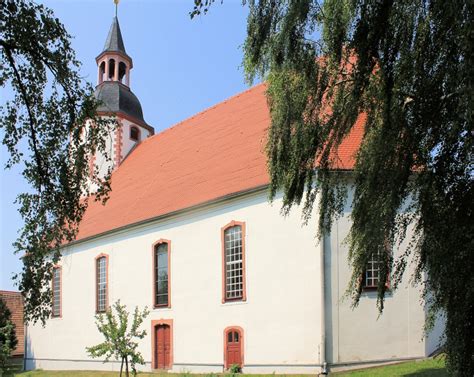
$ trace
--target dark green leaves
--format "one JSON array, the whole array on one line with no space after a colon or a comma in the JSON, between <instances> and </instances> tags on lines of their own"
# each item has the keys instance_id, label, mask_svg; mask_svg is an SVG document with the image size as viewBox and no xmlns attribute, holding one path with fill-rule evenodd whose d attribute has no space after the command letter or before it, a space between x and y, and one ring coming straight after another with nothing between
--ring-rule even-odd
<instances>
[{"instance_id":1,"label":"dark green leaves","mask_svg":"<svg viewBox=\"0 0 474 377\"><path fill-rule=\"evenodd\" d=\"M12 351L16 348L18 341L16 336L15 327L11 319L11 312L7 306L4 300L0 297L0 372L6 370L6 365L10 359Z\"/></svg>"},{"instance_id":2,"label":"dark green leaves","mask_svg":"<svg viewBox=\"0 0 474 377\"><path fill-rule=\"evenodd\" d=\"M251 81L257 76L267 81L272 122L267 146L272 198L281 189L284 194L284 212L289 211L292 205L303 203L305 220L311 215L315 199L319 198L319 231L330 231L332 220L341 213L349 186L353 194L352 227L348 238L353 276L348 291L357 305L361 292L360 278L370 258L375 255L382 269L378 291L378 307L382 312L387 280L396 288L410 260L416 263L415 280L425 285L425 296L430 310L444 313L447 319L446 346L449 370L462 377L474 374L474 223L473 219L474 187L473 143L474 83L474 3L466 1L358 1L330 0L277 1L249 1L248 35L244 45L244 66L247 79ZM351 176L337 173L337 148L352 129L360 113L366 117L362 142ZM411 233L408 249L395 261L391 251L406 238Z\"/></svg>"},{"instance_id":3,"label":"dark green leaves","mask_svg":"<svg viewBox=\"0 0 474 377\"><path fill-rule=\"evenodd\" d=\"M50 283L53 265L61 258L60 246L75 238L78 225L86 208L91 187L97 187L95 199L104 199L109 189L108 175L100 179L97 171L90 171L88 157L97 152L109 157L105 148L105 138L116 125L113 119L102 119L96 116L97 103L93 95L92 87L83 81L79 73L80 64L76 59L70 43L70 37L63 26L50 10L31 1L9 0L0 0L0 82L2 89L9 88L13 95L0 107L0 123L4 136L2 141L10 153L7 168L20 162L23 167L23 175L30 186L30 190L18 196L17 201L24 223L14 249L23 256L23 270L17 281L25 299L25 320L45 320L51 312L51 296Z\"/></svg>"}]
</instances>

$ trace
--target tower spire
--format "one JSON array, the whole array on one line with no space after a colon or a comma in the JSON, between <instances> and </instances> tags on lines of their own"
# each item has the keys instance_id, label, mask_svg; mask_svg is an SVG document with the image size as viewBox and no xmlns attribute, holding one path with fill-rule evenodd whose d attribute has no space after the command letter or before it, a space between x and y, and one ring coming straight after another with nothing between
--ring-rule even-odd
<instances>
[{"instance_id":1,"label":"tower spire","mask_svg":"<svg viewBox=\"0 0 474 377\"><path fill-rule=\"evenodd\" d=\"M126 52L117 16L114 16L103 50L96 59L98 66L98 85L105 81L117 81L129 87L130 85L130 71L133 67L133 63L131 57ZM116 8L116 14L119 0L114 0Z\"/></svg>"},{"instance_id":2,"label":"tower spire","mask_svg":"<svg viewBox=\"0 0 474 377\"><path fill-rule=\"evenodd\" d=\"M103 50L96 58L98 69L98 75L97 86L94 94L99 103L97 113L101 116L114 117L118 120L118 125L114 132L110 146L114 157L114 161L107 161L100 152L92 158L93 166L113 168L117 168L125 157L132 149L134 145L154 133L154 129L145 122L140 102L130 88L130 72L133 67L132 59L126 52L117 16L119 0L114 0L115 12ZM128 140L124 144L123 140Z\"/></svg>"}]
</instances>

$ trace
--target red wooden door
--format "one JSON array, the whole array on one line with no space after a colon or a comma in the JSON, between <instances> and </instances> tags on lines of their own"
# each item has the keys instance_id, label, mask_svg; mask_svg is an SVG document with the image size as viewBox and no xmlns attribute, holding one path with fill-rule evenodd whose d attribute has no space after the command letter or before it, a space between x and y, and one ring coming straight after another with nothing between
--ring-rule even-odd
<instances>
[{"instance_id":1,"label":"red wooden door","mask_svg":"<svg viewBox=\"0 0 474 377\"><path fill-rule=\"evenodd\" d=\"M224 367L228 368L234 364L236 364L242 367L242 342L240 330L232 329L226 333L226 366Z\"/></svg>"},{"instance_id":2,"label":"red wooden door","mask_svg":"<svg viewBox=\"0 0 474 377\"><path fill-rule=\"evenodd\" d=\"M156 363L155 368L158 369L167 369L171 367L170 363L171 357L171 351L170 326L165 324L156 326L155 331L156 331L155 338L156 343L155 348L156 355L155 356Z\"/></svg>"}]
</instances>

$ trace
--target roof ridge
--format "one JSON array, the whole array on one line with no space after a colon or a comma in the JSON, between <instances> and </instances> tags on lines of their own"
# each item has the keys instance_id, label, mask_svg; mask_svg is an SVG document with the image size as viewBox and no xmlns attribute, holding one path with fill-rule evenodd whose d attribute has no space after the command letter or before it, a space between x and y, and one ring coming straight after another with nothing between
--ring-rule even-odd
<instances>
[{"instance_id":1,"label":"roof ridge","mask_svg":"<svg viewBox=\"0 0 474 377\"><path fill-rule=\"evenodd\" d=\"M176 128L184 123L188 122L190 120L201 116L217 107L226 103L245 94L254 90L266 84L262 82L251 87L245 90L225 99L220 102L201 111L178 122L167 128L166 128L159 132L144 140L144 142L148 142L150 140Z\"/></svg>"}]
</instances>

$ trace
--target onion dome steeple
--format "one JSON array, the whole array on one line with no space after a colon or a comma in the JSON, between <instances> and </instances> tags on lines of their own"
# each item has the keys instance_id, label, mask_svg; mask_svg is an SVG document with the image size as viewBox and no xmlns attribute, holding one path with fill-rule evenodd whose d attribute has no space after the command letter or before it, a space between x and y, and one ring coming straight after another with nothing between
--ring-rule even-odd
<instances>
[{"instance_id":1,"label":"onion dome steeple","mask_svg":"<svg viewBox=\"0 0 474 377\"><path fill-rule=\"evenodd\" d=\"M104 47L103 51L97 56L96 60L98 67L98 84L95 92L96 98L102 102L98 109L99 112L128 116L133 121L138 124L148 127L143 117L143 113L141 105L138 99L130 89L130 71L133 67L132 59L126 52L124 43L117 15L114 16Z\"/></svg>"},{"instance_id":2,"label":"onion dome steeple","mask_svg":"<svg viewBox=\"0 0 474 377\"><path fill-rule=\"evenodd\" d=\"M97 86L94 94L99 103L97 109L97 115L117 120L117 127L109 134L110 152L111 159L106 159L103 153L99 152L92 154L89 161L91 169L97 167L102 175L110 169L117 169L123 161L134 149L139 143L154 134L154 128L145 122L140 102L130 88L130 72L133 67L132 58L127 54L121 32L116 8L115 14L102 52L97 57L98 75ZM120 0L114 0L116 6Z\"/></svg>"}]
</instances>

